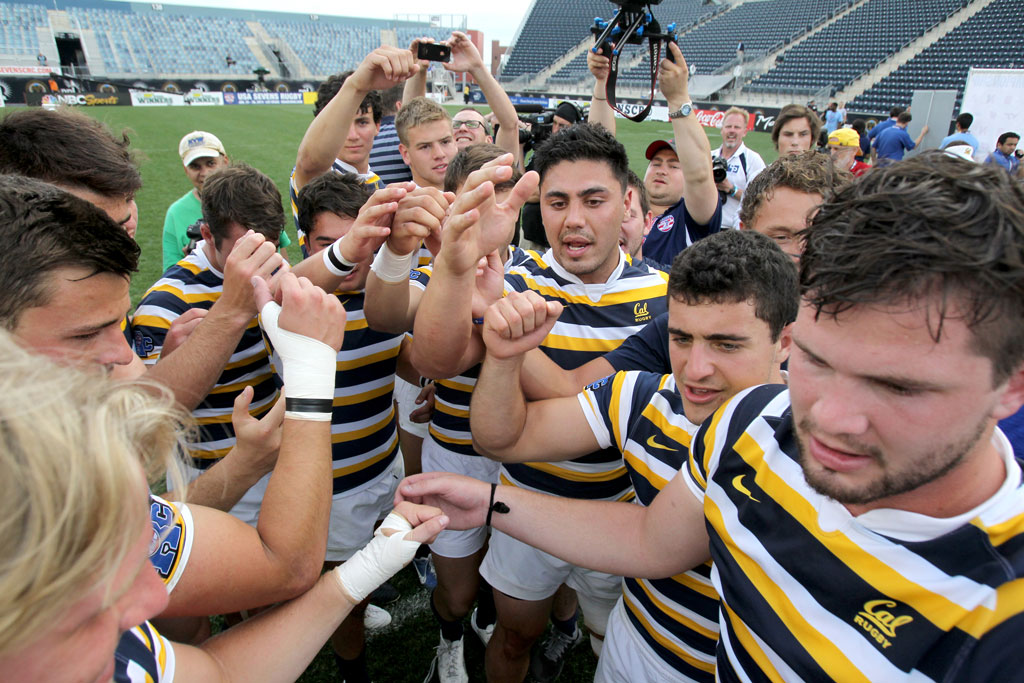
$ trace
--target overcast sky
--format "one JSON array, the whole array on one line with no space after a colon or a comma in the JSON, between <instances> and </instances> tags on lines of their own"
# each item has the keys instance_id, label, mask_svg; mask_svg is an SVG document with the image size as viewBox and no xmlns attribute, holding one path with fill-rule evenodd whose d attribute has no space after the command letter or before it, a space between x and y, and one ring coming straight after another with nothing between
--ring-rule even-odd
<instances>
[{"instance_id":1,"label":"overcast sky","mask_svg":"<svg viewBox=\"0 0 1024 683\"><path fill-rule=\"evenodd\" d=\"M468 19L468 28L484 32L485 59L489 58L490 40L497 40L506 45L510 43L531 4L531 0L500 0L496 2L468 2L464 0L388 0L382 3L343 2L320 0L291 0L286 5L277 0L171 0L166 4L219 7L223 8L320 14L391 19L400 14L466 14ZM485 10L484 5L494 5Z\"/></svg>"}]
</instances>

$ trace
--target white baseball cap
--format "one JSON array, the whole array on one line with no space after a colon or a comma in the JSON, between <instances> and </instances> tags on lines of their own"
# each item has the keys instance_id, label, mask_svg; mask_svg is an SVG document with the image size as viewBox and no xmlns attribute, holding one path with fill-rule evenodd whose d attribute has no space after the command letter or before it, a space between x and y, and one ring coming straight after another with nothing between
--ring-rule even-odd
<instances>
[{"instance_id":1,"label":"white baseball cap","mask_svg":"<svg viewBox=\"0 0 1024 683\"><path fill-rule=\"evenodd\" d=\"M179 154L185 166L187 166L196 159L206 157L226 156L225 148L219 139L211 133L202 131L193 131L184 136L179 143Z\"/></svg>"}]
</instances>

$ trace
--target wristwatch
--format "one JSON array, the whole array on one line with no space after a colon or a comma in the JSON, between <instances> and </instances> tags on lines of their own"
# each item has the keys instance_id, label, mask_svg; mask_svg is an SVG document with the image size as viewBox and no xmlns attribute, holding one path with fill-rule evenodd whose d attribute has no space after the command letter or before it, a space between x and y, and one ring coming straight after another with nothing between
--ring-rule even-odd
<instances>
[{"instance_id":1,"label":"wristwatch","mask_svg":"<svg viewBox=\"0 0 1024 683\"><path fill-rule=\"evenodd\" d=\"M693 110L692 102L686 102L679 107L676 111L669 112L668 117L670 119L683 118L689 116Z\"/></svg>"}]
</instances>

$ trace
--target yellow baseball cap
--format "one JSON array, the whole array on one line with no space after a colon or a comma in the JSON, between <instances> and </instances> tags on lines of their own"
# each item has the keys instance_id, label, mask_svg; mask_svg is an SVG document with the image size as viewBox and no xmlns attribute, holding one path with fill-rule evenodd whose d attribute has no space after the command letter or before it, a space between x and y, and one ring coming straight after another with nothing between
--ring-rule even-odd
<instances>
[{"instance_id":1,"label":"yellow baseball cap","mask_svg":"<svg viewBox=\"0 0 1024 683\"><path fill-rule=\"evenodd\" d=\"M860 147L860 138L858 132L850 128L840 128L830 134L828 140L829 145L852 147Z\"/></svg>"}]
</instances>

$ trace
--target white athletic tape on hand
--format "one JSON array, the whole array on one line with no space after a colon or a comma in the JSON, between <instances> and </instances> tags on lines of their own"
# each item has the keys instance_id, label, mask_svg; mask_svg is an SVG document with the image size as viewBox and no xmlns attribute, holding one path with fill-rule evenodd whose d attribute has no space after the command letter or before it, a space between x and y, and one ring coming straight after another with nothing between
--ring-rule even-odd
<instances>
[{"instance_id":1,"label":"white athletic tape on hand","mask_svg":"<svg viewBox=\"0 0 1024 683\"><path fill-rule=\"evenodd\" d=\"M410 523L398 514L391 512L375 532L373 539L350 559L333 570L335 577L345 593L357 603L361 602L377 588L410 562L420 546L419 542L405 540L406 535L412 530ZM382 533L385 529L397 531L393 534L387 537Z\"/></svg>"},{"instance_id":2,"label":"white athletic tape on hand","mask_svg":"<svg viewBox=\"0 0 1024 683\"><path fill-rule=\"evenodd\" d=\"M327 421L331 420L331 405L333 401L337 354L333 348L323 342L280 328L278 324L281 308L276 302L270 301L261 309L261 325L269 338L282 362L281 374L284 381L284 394L286 401L286 416L291 418Z\"/></svg>"},{"instance_id":3,"label":"white athletic tape on hand","mask_svg":"<svg viewBox=\"0 0 1024 683\"><path fill-rule=\"evenodd\" d=\"M405 255L398 255L391 251L386 242L380 248L371 266L372 272L380 279L386 282L400 282L408 280L416 255L415 251Z\"/></svg>"}]
</instances>

